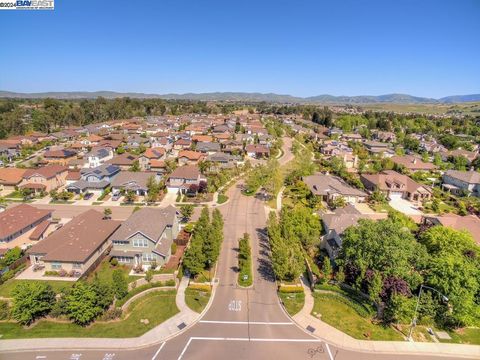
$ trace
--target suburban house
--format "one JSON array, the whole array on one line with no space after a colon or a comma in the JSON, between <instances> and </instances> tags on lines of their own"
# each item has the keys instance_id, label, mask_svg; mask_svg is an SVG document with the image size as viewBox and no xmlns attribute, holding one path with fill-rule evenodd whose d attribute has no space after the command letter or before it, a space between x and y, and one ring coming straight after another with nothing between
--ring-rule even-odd
<instances>
[{"instance_id":1,"label":"suburban house","mask_svg":"<svg viewBox=\"0 0 480 360\"><path fill-rule=\"evenodd\" d=\"M394 132L384 131L375 131L372 133L372 137L376 140L383 142L391 143L395 143L397 139L396 140L396 135Z\"/></svg>"},{"instance_id":2,"label":"suburban house","mask_svg":"<svg viewBox=\"0 0 480 360\"><path fill-rule=\"evenodd\" d=\"M44 160L49 163L53 164L66 165L73 159L77 157L77 152L69 149L61 149L59 150L53 150L45 151L43 155Z\"/></svg>"},{"instance_id":3,"label":"suburban house","mask_svg":"<svg viewBox=\"0 0 480 360\"><path fill-rule=\"evenodd\" d=\"M34 228L41 223L51 218L52 211L50 210L39 209L27 204L21 204L8 209L0 213L0 243L8 243L12 241Z\"/></svg>"},{"instance_id":4,"label":"suburban house","mask_svg":"<svg viewBox=\"0 0 480 360\"><path fill-rule=\"evenodd\" d=\"M20 184L23 179L23 176L26 171L25 169L13 168L0 168L0 191L14 191L16 187Z\"/></svg>"},{"instance_id":5,"label":"suburban house","mask_svg":"<svg viewBox=\"0 0 480 360\"><path fill-rule=\"evenodd\" d=\"M213 141L213 137L210 135L203 135L199 134L197 135L193 135L192 137L192 141L197 142L211 142Z\"/></svg>"},{"instance_id":6,"label":"suburban house","mask_svg":"<svg viewBox=\"0 0 480 360\"><path fill-rule=\"evenodd\" d=\"M195 147L196 151L210 155L220 151L221 147L219 143L209 142L198 142Z\"/></svg>"},{"instance_id":7,"label":"suburban house","mask_svg":"<svg viewBox=\"0 0 480 360\"><path fill-rule=\"evenodd\" d=\"M250 145L246 145L245 150L248 156L254 158L260 158L269 157L270 153L270 151L268 147L264 145L248 144Z\"/></svg>"},{"instance_id":8,"label":"suburban house","mask_svg":"<svg viewBox=\"0 0 480 360\"><path fill-rule=\"evenodd\" d=\"M439 216L433 216L427 215L422 218L422 223L428 226L440 225L452 228L459 231L466 231L470 233L478 245L480 245L480 219L476 216L472 215L462 216L455 214L452 213L448 214L443 214Z\"/></svg>"},{"instance_id":9,"label":"suburban house","mask_svg":"<svg viewBox=\"0 0 480 360\"><path fill-rule=\"evenodd\" d=\"M111 183L112 191L115 193L123 191L133 191L137 195L143 196L147 195L148 191L148 187L147 185L150 178L153 177L158 181L156 172L142 172L120 171L117 176L113 179Z\"/></svg>"},{"instance_id":10,"label":"suburban house","mask_svg":"<svg viewBox=\"0 0 480 360\"><path fill-rule=\"evenodd\" d=\"M432 191L430 187L420 184L416 182L406 175L404 175L392 170L386 170L376 174L362 174L360 178L366 189L372 192L377 190L385 194L390 200L399 199L405 199L420 205L424 200L430 200L432 196Z\"/></svg>"},{"instance_id":11,"label":"suburban house","mask_svg":"<svg viewBox=\"0 0 480 360\"><path fill-rule=\"evenodd\" d=\"M140 168L143 170L149 170L151 166L151 161L154 160L164 160L166 151L164 148L149 148L141 155L138 157Z\"/></svg>"},{"instance_id":12,"label":"suburban house","mask_svg":"<svg viewBox=\"0 0 480 360\"><path fill-rule=\"evenodd\" d=\"M124 170L128 170L138 158L137 156L127 153L123 153L123 154L116 156L112 159L106 162L109 164L116 165L121 168L120 169Z\"/></svg>"},{"instance_id":13,"label":"suburban house","mask_svg":"<svg viewBox=\"0 0 480 360\"><path fill-rule=\"evenodd\" d=\"M88 270L98 264L111 247L111 242L110 238L120 225L120 221L109 220L105 219L103 213L91 209L77 216L65 225L52 233L47 237L36 244L27 251L33 268L46 271L53 271L64 272L70 276L79 277L88 272Z\"/></svg>"},{"instance_id":14,"label":"suburban house","mask_svg":"<svg viewBox=\"0 0 480 360\"><path fill-rule=\"evenodd\" d=\"M182 150L178 153L178 157L177 159L178 163L180 166L187 165L192 165L197 164L205 158L205 154L196 151L190 150Z\"/></svg>"},{"instance_id":15,"label":"suburban house","mask_svg":"<svg viewBox=\"0 0 480 360\"><path fill-rule=\"evenodd\" d=\"M398 166L402 167L411 172L424 171L432 171L437 169L438 167L431 163L422 161L421 159L415 156L409 155L402 156L395 156L391 157L391 161Z\"/></svg>"},{"instance_id":16,"label":"suburban house","mask_svg":"<svg viewBox=\"0 0 480 360\"><path fill-rule=\"evenodd\" d=\"M389 157L391 157L395 155L395 153L391 148L390 144L388 143L373 141L365 141L363 144L370 154L376 155L375 154L379 155L384 158Z\"/></svg>"},{"instance_id":17,"label":"suburban house","mask_svg":"<svg viewBox=\"0 0 480 360\"><path fill-rule=\"evenodd\" d=\"M111 148L101 147L103 148L98 148L94 149L85 156L87 160L87 161L84 166L90 168L95 168L103 164L107 161L112 159L113 157L113 151Z\"/></svg>"},{"instance_id":18,"label":"suburban house","mask_svg":"<svg viewBox=\"0 0 480 360\"><path fill-rule=\"evenodd\" d=\"M221 169L224 169L231 168L235 167L235 157L229 154L218 152L207 157L206 160L207 161L211 163L210 169L208 170L213 171L217 171Z\"/></svg>"},{"instance_id":19,"label":"suburban house","mask_svg":"<svg viewBox=\"0 0 480 360\"><path fill-rule=\"evenodd\" d=\"M110 255L121 263L129 264L135 267L140 266L149 267L152 263L161 266L168 262L171 254L171 245L178 234L180 229L176 210L172 205L162 209L154 208L143 208L133 213L115 232L111 237L113 245Z\"/></svg>"},{"instance_id":20,"label":"suburban house","mask_svg":"<svg viewBox=\"0 0 480 360\"><path fill-rule=\"evenodd\" d=\"M66 177L68 173L68 169L64 166L58 165L49 165L36 169L28 169L23 175L23 180L20 185L21 188L27 188L32 190L35 192L45 191L48 192L52 190L60 188L66 184Z\"/></svg>"},{"instance_id":21,"label":"suburban house","mask_svg":"<svg viewBox=\"0 0 480 360\"><path fill-rule=\"evenodd\" d=\"M88 168L80 170L80 180L73 182L66 186L67 191L73 192L77 194L89 192L96 193L100 193L104 191L110 185L113 178L120 172L120 168L115 165L106 164L90 169Z\"/></svg>"},{"instance_id":22,"label":"suburban house","mask_svg":"<svg viewBox=\"0 0 480 360\"><path fill-rule=\"evenodd\" d=\"M192 184L199 185L201 181L206 182L207 180L201 173L198 167L194 165L188 165L179 167L172 172L168 178L166 186L169 193L178 193L176 192L186 193Z\"/></svg>"},{"instance_id":23,"label":"suburban house","mask_svg":"<svg viewBox=\"0 0 480 360\"><path fill-rule=\"evenodd\" d=\"M478 152L474 151L469 151L461 149L457 149L453 150L444 152L440 152L443 161L447 161L449 158L462 157L466 158L469 164L473 161L475 160L478 155Z\"/></svg>"},{"instance_id":24,"label":"suburban house","mask_svg":"<svg viewBox=\"0 0 480 360\"><path fill-rule=\"evenodd\" d=\"M476 171L467 171L447 170L443 175L443 182L442 187L447 190L454 194L459 195L463 193L467 195L471 194L475 196L480 196L480 174Z\"/></svg>"},{"instance_id":25,"label":"suburban house","mask_svg":"<svg viewBox=\"0 0 480 360\"><path fill-rule=\"evenodd\" d=\"M330 203L340 197L344 198L346 202L353 204L360 202L364 202L367 196L366 193L349 185L339 177L318 173L314 175L304 177L303 181L314 195L321 197L323 201Z\"/></svg>"}]
</instances>

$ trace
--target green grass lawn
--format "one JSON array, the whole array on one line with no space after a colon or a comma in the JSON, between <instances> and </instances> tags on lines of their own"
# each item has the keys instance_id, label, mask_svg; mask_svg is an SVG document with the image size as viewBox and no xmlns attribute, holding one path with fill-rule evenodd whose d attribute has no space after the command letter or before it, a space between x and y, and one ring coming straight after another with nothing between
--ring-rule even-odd
<instances>
[{"instance_id":1,"label":"green grass lawn","mask_svg":"<svg viewBox=\"0 0 480 360\"><path fill-rule=\"evenodd\" d=\"M25 283L33 283L38 281L36 280L21 280L11 279L6 282L0 286L0 297L12 297L12 291L17 284L22 282ZM61 292L62 289L67 288L72 286L76 282L68 281L59 281L41 280L37 280L39 281L50 284L55 292L57 293Z\"/></svg>"},{"instance_id":2,"label":"green grass lawn","mask_svg":"<svg viewBox=\"0 0 480 360\"><path fill-rule=\"evenodd\" d=\"M387 213L394 209L387 203L383 204L379 203L375 204L369 204L370 207L376 212L380 212Z\"/></svg>"},{"instance_id":3,"label":"green grass lawn","mask_svg":"<svg viewBox=\"0 0 480 360\"><path fill-rule=\"evenodd\" d=\"M465 329L460 329L453 331L448 331L448 332L452 339L450 340L440 340L440 342L445 342L458 343L465 344L480 345L480 328L463 328Z\"/></svg>"},{"instance_id":4,"label":"green grass lawn","mask_svg":"<svg viewBox=\"0 0 480 360\"><path fill-rule=\"evenodd\" d=\"M185 291L185 301L188 307L197 313L201 313L207 304L209 300L211 293L210 291L204 291L187 287Z\"/></svg>"},{"instance_id":5,"label":"green grass lawn","mask_svg":"<svg viewBox=\"0 0 480 360\"><path fill-rule=\"evenodd\" d=\"M224 194L219 194L217 199L217 203L220 204L222 204L226 202L227 200L228 202L228 196L227 196Z\"/></svg>"},{"instance_id":6,"label":"green grass lawn","mask_svg":"<svg viewBox=\"0 0 480 360\"><path fill-rule=\"evenodd\" d=\"M10 322L0 322L0 335L2 335L2 339L25 338L73 337L95 337L112 338L135 337L140 336L179 312L175 302L175 291L168 291L170 292L150 293L132 303L129 307L126 314L123 315L121 320L107 323L95 323L89 326L84 327L71 323L61 323L45 320L38 321L36 324L29 328L25 328L18 324ZM142 319L148 319L150 323L146 324L139 321Z\"/></svg>"},{"instance_id":7,"label":"green grass lawn","mask_svg":"<svg viewBox=\"0 0 480 360\"><path fill-rule=\"evenodd\" d=\"M127 277L127 280L129 283L136 280L142 278L139 276L132 276L128 275L131 269L128 266L119 264L115 267L110 264L110 262L105 259L100 264L95 271L94 271L89 275L87 280L92 281L96 273L100 281L112 283L112 277L113 271L117 269L121 269Z\"/></svg>"},{"instance_id":8,"label":"green grass lawn","mask_svg":"<svg viewBox=\"0 0 480 360\"><path fill-rule=\"evenodd\" d=\"M210 282L213 278L214 274L213 273L214 265L212 265L212 269L210 270L206 269L204 270L200 273L196 275L194 281L197 282Z\"/></svg>"},{"instance_id":9,"label":"green grass lawn","mask_svg":"<svg viewBox=\"0 0 480 360\"><path fill-rule=\"evenodd\" d=\"M400 334L390 327L386 327L372 323L371 319L363 317L355 310L353 306L348 305L342 301L338 300L331 296L326 296L319 293L314 294L315 300L314 307L312 313L313 317L321 313L320 319L326 323L342 331L355 338L364 340L368 339L373 340L401 341L404 340Z\"/></svg>"},{"instance_id":10,"label":"green grass lawn","mask_svg":"<svg viewBox=\"0 0 480 360\"><path fill-rule=\"evenodd\" d=\"M292 316L296 314L303 308L305 300L305 295L303 292L295 293L290 293L278 292L279 296L284 305L284 306L288 313Z\"/></svg>"}]
</instances>

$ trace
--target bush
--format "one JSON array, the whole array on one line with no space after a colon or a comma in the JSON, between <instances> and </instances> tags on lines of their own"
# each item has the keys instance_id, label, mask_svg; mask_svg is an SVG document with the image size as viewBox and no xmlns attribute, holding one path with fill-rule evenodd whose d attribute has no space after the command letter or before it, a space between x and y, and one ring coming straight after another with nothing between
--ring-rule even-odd
<instances>
[{"instance_id":1,"label":"bush","mask_svg":"<svg viewBox=\"0 0 480 360\"><path fill-rule=\"evenodd\" d=\"M304 291L303 287L301 286L286 286L284 285L279 287L278 291L282 293L303 293Z\"/></svg>"},{"instance_id":2,"label":"bush","mask_svg":"<svg viewBox=\"0 0 480 360\"><path fill-rule=\"evenodd\" d=\"M119 263L117 258L113 258L110 260L110 264L115 267L118 266L118 262Z\"/></svg>"},{"instance_id":3,"label":"bush","mask_svg":"<svg viewBox=\"0 0 480 360\"><path fill-rule=\"evenodd\" d=\"M171 254L174 255L176 253L177 249L177 245L174 241L171 246Z\"/></svg>"},{"instance_id":4,"label":"bush","mask_svg":"<svg viewBox=\"0 0 480 360\"><path fill-rule=\"evenodd\" d=\"M46 271L44 272L44 276L59 276L59 272L54 270L49 270L51 271Z\"/></svg>"},{"instance_id":5,"label":"bush","mask_svg":"<svg viewBox=\"0 0 480 360\"><path fill-rule=\"evenodd\" d=\"M188 288L201 291L205 291L207 292L211 291L211 286L208 284L190 284L188 287Z\"/></svg>"},{"instance_id":6,"label":"bush","mask_svg":"<svg viewBox=\"0 0 480 360\"><path fill-rule=\"evenodd\" d=\"M99 320L104 321L110 321L115 320L121 317L123 312L122 313L122 309L118 308L114 308L107 310L99 319Z\"/></svg>"},{"instance_id":7,"label":"bush","mask_svg":"<svg viewBox=\"0 0 480 360\"><path fill-rule=\"evenodd\" d=\"M8 302L4 300L0 300L0 320L8 320L10 316L10 311L9 304Z\"/></svg>"},{"instance_id":8,"label":"bush","mask_svg":"<svg viewBox=\"0 0 480 360\"><path fill-rule=\"evenodd\" d=\"M165 286L174 286L176 285L175 280L171 279L169 281L168 279L165 283Z\"/></svg>"}]
</instances>

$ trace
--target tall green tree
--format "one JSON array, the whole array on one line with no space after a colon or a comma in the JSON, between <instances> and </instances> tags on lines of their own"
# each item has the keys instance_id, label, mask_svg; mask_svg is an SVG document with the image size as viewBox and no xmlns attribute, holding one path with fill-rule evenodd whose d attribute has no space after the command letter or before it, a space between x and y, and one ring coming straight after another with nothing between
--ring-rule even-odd
<instances>
[{"instance_id":1,"label":"tall green tree","mask_svg":"<svg viewBox=\"0 0 480 360\"><path fill-rule=\"evenodd\" d=\"M21 282L16 285L12 292L13 300L12 317L20 323L24 325L28 325L36 319L47 314L52 308L55 303L55 294L50 285L39 281L30 283L26 282Z\"/></svg>"},{"instance_id":2,"label":"tall green tree","mask_svg":"<svg viewBox=\"0 0 480 360\"><path fill-rule=\"evenodd\" d=\"M113 293L117 299L121 299L125 297L127 295L128 291L128 284L124 271L121 269L115 269L112 274Z\"/></svg>"},{"instance_id":3,"label":"tall green tree","mask_svg":"<svg viewBox=\"0 0 480 360\"><path fill-rule=\"evenodd\" d=\"M65 297L66 303L65 307L67 315L71 320L80 325L86 325L93 321L103 310L99 303L98 297L96 292L92 285L80 280L74 285L69 293Z\"/></svg>"}]
</instances>

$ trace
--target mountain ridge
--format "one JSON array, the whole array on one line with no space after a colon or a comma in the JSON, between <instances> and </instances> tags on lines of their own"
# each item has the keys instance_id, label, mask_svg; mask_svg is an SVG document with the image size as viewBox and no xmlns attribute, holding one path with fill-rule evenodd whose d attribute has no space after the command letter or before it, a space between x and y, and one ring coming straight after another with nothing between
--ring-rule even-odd
<instances>
[{"instance_id":1,"label":"mountain ridge","mask_svg":"<svg viewBox=\"0 0 480 360\"><path fill-rule=\"evenodd\" d=\"M413 96L408 94L400 94L398 93L379 95L337 96L325 94L307 97L298 97L286 94L250 92L221 92L199 93L190 93L178 94L174 93L160 94L131 92L97 91L43 92L33 93L20 93L0 90L0 98L31 99L53 98L74 100L77 99L93 99L99 97L103 97L109 99L124 97L143 99L161 99L184 100L213 101L239 101L260 102L283 103L322 104L373 104L377 103L408 104L427 104L458 103L480 101L480 94L454 95L443 97L439 99Z\"/></svg>"}]
</instances>

